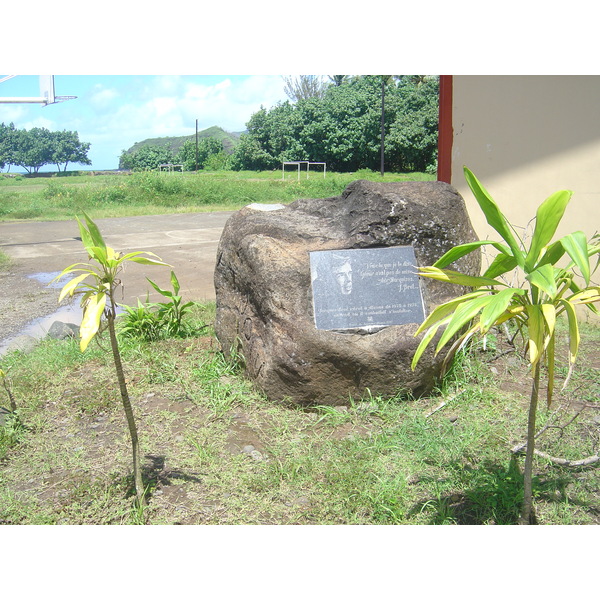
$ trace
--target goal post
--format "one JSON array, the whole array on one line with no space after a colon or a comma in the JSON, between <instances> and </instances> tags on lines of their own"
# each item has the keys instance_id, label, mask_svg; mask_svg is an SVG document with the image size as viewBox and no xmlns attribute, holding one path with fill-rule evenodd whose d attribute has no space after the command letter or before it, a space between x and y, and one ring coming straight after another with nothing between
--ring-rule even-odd
<instances>
[{"instance_id":1,"label":"goal post","mask_svg":"<svg viewBox=\"0 0 600 600\"><path fill-rule=\"evenodd\" d=\"M286 165L297 165L298 182L300 179L301 165L306 165L306 177L308 180L309 176L310 165L323 165L323 175L325 179L326 173L326 162L299 161L282 161L282 180L285 180L285 169Z\"/></svg>"}]
</instances>

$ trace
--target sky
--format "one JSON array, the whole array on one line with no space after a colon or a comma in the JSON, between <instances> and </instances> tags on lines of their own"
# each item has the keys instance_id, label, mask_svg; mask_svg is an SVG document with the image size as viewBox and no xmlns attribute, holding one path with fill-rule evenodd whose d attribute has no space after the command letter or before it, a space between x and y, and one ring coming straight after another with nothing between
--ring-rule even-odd
<instances>
[{"instance_id":1,"label":"sky","mask_svg":"<svg viewBox=\"0 0 600 600\"><path fill-rule=\"evenodd\" d=\"M540 11L537 3L524 4L521 0L504 0L503 10L483 15L477 0L457 0L451 3L427 0L409 5L402 3L391 4L384 9L361 10L343 5L306 0L302 6L266 0L257 5L245 2L201 4L182 0L173 10L147 10L146 2L105 0L101 11L72 0L64 0L58 12L52 3L37 3L25 28L21 24L21 9L10 3L2 16L16 23L0 35L0 60L3 71L22 75L0 82L0 97L39 95L38 74L55 74L55 94L78 98L49 106L0 103L0 123L14 123L17 128L45 127L50 130L77 131L81 141L90 143L91 168L72 164L68 168L117 169L120 154L137 142L154 137L194 135L197 118L200 131L215 125L232 132L243 131L252 114L262 106L269 108L286 99L282 74L323 73L384 74L598 74L595 21L580 18L581 11Z\"/></svg>"},{"instance_id":2,"label":"sky","mask_svg":"<svg viewBox=\"0 0 600 600\"><path fill-rule=\"evenodd\" d=\"M22 103L0 103L0 123L13 123L17 129L46 128L51 131L78 131L80 141L91 143L88 156L92 162L91 166L69 165L68 169L104 170L117 169L121 152L148 138L191 135L195 134L197 118L199 131L216 125L230 132L243 132L252 114L262 107L270 108L280 101L286 101L283 78L278 75L138 75L55 75L54 80L56 96L76 96L76 98L49 105ZM0 75L0 98L39 97L39 77L35 75L20 75L5 80L6 75ZM12 171L20 169L11 166ZM56 169L50 164L49 170Z\"/></svg>"}]
</instances>

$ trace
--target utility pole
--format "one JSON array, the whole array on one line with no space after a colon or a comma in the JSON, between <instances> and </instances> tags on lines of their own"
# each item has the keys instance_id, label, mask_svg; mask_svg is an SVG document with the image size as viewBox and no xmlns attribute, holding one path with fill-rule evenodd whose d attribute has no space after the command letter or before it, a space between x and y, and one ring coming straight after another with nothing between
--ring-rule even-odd
<instances>
[{"instance_id":1,"label":"utility pole","mask_svg":"<svg viewBox=\"0 0 600 600\"><path fill-rule=\"evenodd\" d=\"M198 119L196 119L196 124L195 145L195 170L197 173L198 169Z\"/></svg>"},{"instance_id":2,"label":"utility pole","mask_svg":"<svg viewBox=\"0 0 600 600\"><path fill-rule=\"evenodd\" d=\"M386 76L381 76L381 138L380 161L381 167L380 172L382 178L384 175L384 149L385 127L384 106L385 90L385 86Z\"/></svg>"}]
</instances>

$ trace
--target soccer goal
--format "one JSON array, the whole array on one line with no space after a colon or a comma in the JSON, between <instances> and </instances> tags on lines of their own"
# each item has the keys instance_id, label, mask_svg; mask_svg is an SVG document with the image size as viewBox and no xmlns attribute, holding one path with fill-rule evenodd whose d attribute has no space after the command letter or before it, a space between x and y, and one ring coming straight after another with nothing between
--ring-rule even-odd
<instances>
[{"instance_id":1,"label":"soccer goal","mask_svg":"<svg viewBox=\"0 0 600 600\"><path fill-rule=\"evenodd\" d=\"M282 163L282 180L285 180L285 170L286 166L291 165L297 165L297 173L298 181L300 181L301 166L306 164L306 179L310 178L309 177L310 165L323 165L323 176L325 179L326 173L326 162L296 161L286 161Z\"/></svg>"}]
</instances>

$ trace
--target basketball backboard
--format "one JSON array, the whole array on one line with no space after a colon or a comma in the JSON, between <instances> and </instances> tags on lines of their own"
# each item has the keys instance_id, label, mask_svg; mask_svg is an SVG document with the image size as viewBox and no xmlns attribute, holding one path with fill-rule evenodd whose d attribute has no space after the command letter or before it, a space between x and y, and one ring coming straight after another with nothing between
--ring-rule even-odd
<instances>
[{"instance_id":1,"label":"basketball backboard","mask_svg":"<svg viewBox=\"0 0 600 600\"><path fill-rule=\"evenodd\" d=\"M39 84L40 96L24 96L19 97L15 96L0 97L0 103L30 103L41 104L45 106L76 98L76 96L55 96L54 75L39 75ZM0 77L0 84L15 77L15 75L4 75Z\"/></svg>"}]
</instances>

